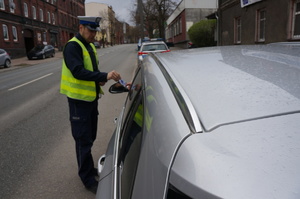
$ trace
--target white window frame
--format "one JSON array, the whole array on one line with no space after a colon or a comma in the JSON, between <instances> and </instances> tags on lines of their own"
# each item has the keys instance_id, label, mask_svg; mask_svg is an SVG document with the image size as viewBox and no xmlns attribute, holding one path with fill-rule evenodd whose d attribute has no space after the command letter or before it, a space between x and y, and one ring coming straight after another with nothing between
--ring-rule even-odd
<instances>
[{"instance_id":1,"label":"white window frame","mask_svg":"<svg viewBox=\"0 0 300 199\"><path fill-rule=\"evenodd\" d=\"M3 32L3 37L5 41L9 41L9 35L8 28L6 24L2 24Z\"/></svg>"},{"instance_id":2,"label":"white window frame","mask_svg":"<svg viewBox=\"0 0 300 199\"><path fill-rule=\"evenodd\" d=\"M0 8L1 10L5 10L5 7L4 0L0 0Z\"/></svg>"},{"instance_id":3,"label":"white window frame","mask_svg":"<svg viewBox=\"0 0 300 199\"><path fill-rule=\"evenodd\" d=\"M14 0L9 0L9 8L11 13L15 13L15 7L16 3L15 5Z\"/></svg>"},{"instance_id":4,"label":"white window frame","mask_svg":"<svg viewBox=\"0 0 300 199\"><path fill-rule=\"evenodd\" d=\"M299 11L295 10L297 9L297 3L299 7L300 5L300 0L295 0L293 3L293 18L292 33L292 38L295 39L299 39L300 37L300 33L296 34L295 31L296 28L295 27L297 23L296 24L296 19L297 17L298 26L300 26L299 24L300 22L300 9ZM298 31L300 28L300 27L298 27Z\"/></svg>"},{"instance_id":5,"label":"white window frame","mask_svg":"<svg viewBox=\"0 0 300 199\"><path fill-rule=\"evenodd\" d=\"M238 17L234 18L234 43L237 44L241 44L241 39L242 41L241 37L242 25L241 17Z\"/></svg>"},{"instance_id":6,"label":"white window frame","mask_svg":"<svg viewBox=\"0 0 300 199\"><path fill-rule=\"evenodd\" d=\"M28 17L28 8L27 3L24 2L24 13L25 17Z\"/></svg>"},{"instance_id":7,"label":"white window frame","mask_svg":"<svg viewBox=\"0 0 300 199\"><path fill-rule=\"evenodd\" d=\"M36 10L35 6L32 6L32 15L33 19L37 19Z\"/></svg>"},{"instance_id":8,"label":"white window frame","mask_svg":"<svg viewBox=\"0 0 300 199\"><path fill-rule=\"evenodd\" d=\"M263 42L265 41L266 25L266 11L265 9L261 9L257 11L257 39L258 42ZM262 16L262 13L264 13L264 16Z\"/></svg>"},{"instance_id":9,"label":"white window frame","mask_svg":"<svg viewBox=\"0 0 300 199\"><path fill-rule=\"evenodd\" d=\"M51 16L49 10L47 13L48 19L48 23L51 23Z\"/></svg>"},{"instance_id":10,"label":"white window frame","mask_svg":"<svg viewBox=\"0 0 300 199\"><path fill-rule=\"evenodd\" d=\"M55 15L56 14L52 13L52 24L55 24Z\"/></svg>"},{"instance_id":11,"label":"white window frame","mask_svg":"<svg viewBox=\"0 0 300 199\"><path fill-rule=\"evenodd\" d=\"M40 21L44 21L44 19L43 10L41 8L39 11L40 19Z\"/></svg>"},{"instance_id":12,"label":"white window frame","mask_svg":"<svg viewBox=\"0 0 300 199\"><path fill-rule=\"evenodd\" d=\"M12 26L13 40L13 41L17 42L18 41L18 37L17 28L14 26Z\"/></svg>"}]
</instances>

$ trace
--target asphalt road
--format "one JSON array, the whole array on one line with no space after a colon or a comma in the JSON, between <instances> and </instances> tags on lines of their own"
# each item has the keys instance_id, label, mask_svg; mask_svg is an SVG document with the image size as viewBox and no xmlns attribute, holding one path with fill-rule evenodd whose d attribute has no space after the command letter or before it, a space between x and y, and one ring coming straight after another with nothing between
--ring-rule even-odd
<instances>
[{"instance_id":1,"label":"asphalt road","mask_svg":"<svg viewBox=\"0 0 300 199\"><path fill-rule=\"evenodd\" d=\"M94 198L95 196L84 188L77 174L77 170L74 141L71 135L68 117L68 106L66 97L58 93L59 89L61 66L62 59L48 58L45 62L30 66L19 67L14 70L10 70L0 73L0 190L0 199L10 198L35 199L39 198L48 199L60 198L65 199L88 198ZM113 132L114 126L113 119L117 117L124 102L126 94L117 94L113 95L107 92L109 87L114 81L109 81L104 87L105 95L99 100L99 120L98 137L94 144L93 152L95 164L100 156L105 152L108 141ZM100 70L108 72L114 69L118 71L124 80L130 81L136 66L136 45L125 44L98 50L100 65Z\"/></svg>"}]
</instances>

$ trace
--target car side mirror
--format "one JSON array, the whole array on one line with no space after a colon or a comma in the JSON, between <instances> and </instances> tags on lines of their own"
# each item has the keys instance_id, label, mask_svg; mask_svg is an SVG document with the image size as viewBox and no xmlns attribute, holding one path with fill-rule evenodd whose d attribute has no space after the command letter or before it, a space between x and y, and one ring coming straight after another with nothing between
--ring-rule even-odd
<instances>
[{"instance_id":1,"label":"car side mirror","mask_svg":"<svg viewBox=\"0 0 300 199\"><path fill-rule=\"evenodd\" d=\"M110 86L109 91L110 93L115 94L127 92L129 92L129 90L121 84L117 82L117 83L114 84Z\"/></svg>"}]
</instances>

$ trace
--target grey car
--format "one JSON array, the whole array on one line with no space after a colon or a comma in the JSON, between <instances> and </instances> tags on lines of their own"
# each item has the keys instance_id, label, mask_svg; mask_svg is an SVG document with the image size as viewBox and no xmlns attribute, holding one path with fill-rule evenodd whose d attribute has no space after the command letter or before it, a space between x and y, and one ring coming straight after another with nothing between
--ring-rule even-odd
<instances>
[{"instance_id":1,"label":"grey car","mask_svg":"<svg viewBox=\"0 0 300 199\"><path fill-rule=\"evenodd\" d=\"M140 48L138 52L138 63L139 63L150 53L161 53L170 52L169 48L168 47L165 42L161 41L147 41L142 43Z\"/></svg>"},{"instance_id":2,"label":"grey car","mask_svg":"<svg viewBox=\"0 0 300 199\"><path fill-rule=\"evenodd\" d=\"M3 49L0 49L0 66L4 66L5 68L9 68L11 65L11 59L10 55Z\"/></svg>"},{"instance_id":3,"label":"grey car","mask_svg":"<svg viewBox=\"0 0 300 199\"><path fill-rule=\"evenodd\" d=\"M300 199L300 56L300 43L279 43L270 45L236 46L201 48L148 55L135 75L124 106L118 118L115 131L108 146L106 154L99 159L98 168L100 175L96 199L113 199L185 199L196 198L215 199L219 198L238 199L265 199L269 198L288 199ZM127 92L118 83L109 88L112 93Z\"/></svg>"}]
</instances>

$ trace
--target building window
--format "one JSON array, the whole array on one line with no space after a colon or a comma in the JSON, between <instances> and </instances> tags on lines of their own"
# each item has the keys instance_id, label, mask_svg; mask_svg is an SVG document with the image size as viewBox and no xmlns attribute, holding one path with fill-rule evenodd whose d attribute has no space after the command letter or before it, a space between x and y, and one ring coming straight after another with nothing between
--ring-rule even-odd
<instances>
[{"instance_id":1,"label":"building window","mask_svg":"<svg viewBox=\"0 0 300 199\"><path fill-rule=\"evenodd\" d=\"M235 17L234 24L234 29L235 27L234 36L234 41L236 44L240 44L241 42L241 17L237 17L236 19Z\"/></svg>"},{"instance_id":2,"label":"building window","mask_svg":"<svg viewBox=\"0 0 300 199\"><path fill-rule=\"evenodd\" d=\"M45 31L43 34L43 41L46 42L47 40L47 33Z\"/></svg>"},{"instance_id":3,"label":"building window","mask_svg":"<svg viewBox=\"0 0 300 199\"><path fill-rule=\"evenodd\" d=\"M1 10L5 10L4 0L0 0L0 8Z\"/></svg>"},{"instance_id":4,"label":"building window","mask_svg":"<svg viewBox=\"0 0 300 199\"><path fill-rule=\"evenodd\" d=\"M181 35L182 31L182 20L180 16L179 21L179 32Z\"/></svg>"},{"instance_id":5,"label":"building window","mask_svg":"<svg viewBox=\"0 0 300 199\"><path fill-rule=\"evenodd\" d=\"M52 13L52 23L55 24L55 15L56 14Z\"/></svg>"},{"instance_id":6,"label":"building window","mask_svg":"<svg viewBox=\"0 0 300 199\"><path fill-rule=\"evenodd\" d=\"M265 40L265 34L266 18L266 11L264 10L259 10L257 13L258 17L257 15L257 41L260 42L264 42Z\"/></svg>"},{"instance_id":7,"label":"building window","mask_svg":"<svg viewBox=\"0 0 300 199\"><path fill-rule=\"evenodd\" d=\"M40 21L44 21L43 10L41 8L39 13L40 15Z\"/></svg>"},{"instance_id":8,"label":"building window","mask_svg":"<svg viewBox=\"0 0 300 199\"><path fill-rule=\"evenodd\" d=\"M48 23L51 23L51 17L50 12L47 12L48 19Z\"/></svg>"},{"instance_id":9,"label":"building window","mask_svg":"<svg viewBox=\"0 0 300 199\"><path fill-rule=\"evenodd\" d=\"M7 25L3 24L2 26L3 28L3 32L4 40L7 41L9 40L9 37Z\"/></svg>"},{"instance_id":10,"label":"building window","mask_svg":"<svg viewBox=\"0 0 300 199\"><path fill-rule=\"evenodd\" d=\"M293 34L293 38L299 39L300 37L300 0L296 0L294 1L293 10L293 32L292 30Z\"/></svg>"},{"instance_id":11,"label":"building window","mask_svg":"<svg viewBox=\"0 0 300 199\"><path fill-rule=\"evenodd\" d=\"M176 30L178 36L180 33L180 19L178 19L176 23L177 32Z\"/></svg>"},{"instance_id":12,"label":"building window","mask_svg":"<svg viewBox=\"0 0 300 199\"><path fill-rule=\"evenodd\" d=\"M36 19L36 10L35 6L32 6L32 15L33 19Z\"/></svg>"},{"instance_id":13,"label":"building window","mask_svg":"<svg viewBox=\"0 0 300 199\"><path fill-rule=\"evenodd\" d=\"M28 17L28 8L27 3L24 3L24 13L25 17Z\"/></svg>"},{"instance_id":14,"label":"building window","mask_svg":"<svg viewBox=\"0 0 300 199\"><path fill-rule=\"evenodd\" d=\"M13 39L14 41L18 41L18 39L17 28L14 26L12 26Z\"/></svg>"},{"instance_id":15,"label":"building window","mask_svg":"<svg viewBox=\"0 0 300 199\"><path fill-rule=\"evenodd\" d=\"M13 13L15 12L15 4L13 0L9 0L9 4L10 12Z\"/></svg>"}]
</instances>

